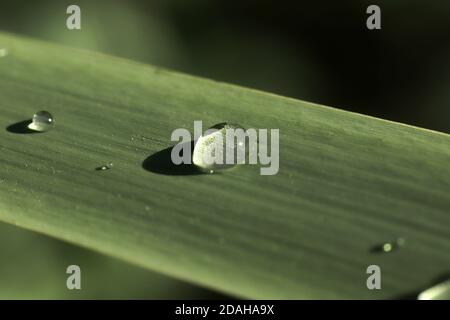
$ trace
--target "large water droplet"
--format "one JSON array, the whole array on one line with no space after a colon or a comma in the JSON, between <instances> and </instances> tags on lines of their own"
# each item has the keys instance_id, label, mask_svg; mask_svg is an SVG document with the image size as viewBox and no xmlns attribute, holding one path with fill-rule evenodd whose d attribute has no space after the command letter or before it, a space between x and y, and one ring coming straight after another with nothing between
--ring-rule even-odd
<instances>
[{"instance_id":1,"label":"large water droplet","mask_svg":"<svg viewBox=\"0 0 450 320\"><path fill-rule=\"evenodd\" d=\"M45 111L40 111L36 113L35 113L33 117L32 122L28 125L29 129L41 132L44 132L49 130L53 127L54 121L53 117L49 112Z\"/></svg>"},{"instance_id":2,"label":"large water droplet","mask_svg":"<svg viewBox=\"0 0 450 320\"><path fill-rule=\"evenodd\" d=\"M245 163L245 139L233 139L233 143L227 143L227 130L234 130L239 129L244 130L242 127L236 124L226 123L220 123L208 129L205 134L197 140L194 147L192 160L194 165L203 171L213 173L214 171L227 169L233 167L237 164ZM234 156L226 158L227 153Z\"/></svg>"},{"instance_id":3,"label":"large water droplet","mask_svg":"<svg viewBox=\"0 0 450 320\"><path fill-rule=\"evenodd\" d=\"M418 295L418 300L450 300L450 280L448 280L443 282L429 288L425 290Z\"/></svg>"}]
</instances>

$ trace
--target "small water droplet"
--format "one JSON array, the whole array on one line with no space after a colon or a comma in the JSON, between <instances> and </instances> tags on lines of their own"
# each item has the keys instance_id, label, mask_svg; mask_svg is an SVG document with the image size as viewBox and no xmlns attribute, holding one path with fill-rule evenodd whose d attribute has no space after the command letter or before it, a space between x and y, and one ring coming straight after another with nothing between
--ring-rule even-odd
<instances>
[{"instance_id":1,"label":"small water droplet","mask_svg":"<svg viewBox=\"0 0 450 320\"><path fill-rule=\"evenodd\" d=\"M6 48L0 48L0 58L7 56L9 52Z\"/></svg>"},{"instance_id":2,"label":"small water droplet","mask_svg":"<svg viewBox=\"0 0 450 320\"><path fill-rule=\"evenodd\" d=\"M100 171L102 171L112 169L113 165L113 163L108 163L108 164L100 166L96 168L95 169L95 170Z\"/></svg>"},{"instance_id":3,"label":"small water droplet","mask_svg":"<svg viewBox=\"0 0 450 320\"><path fill-rule=\"evenodd\" d=\"M231 145L227 145L226 140L226 132L229 128L234 130L239 129L245 130L242 127L236 124L226 123L220 123L208 129L205 136L204 135L197 140L194 147L192 159L193 164L203 171L209 173L234 167L236 164L245 162L245 156L244 159L238 158L239 151L241 151L245 154L245 141L238 141ZM234 155L232 163L227 163L226 158L226 153L232 151Z\"/></svg>"},{"instance_id":4,"label":"small water droplet","mask_svg":"<svg viewBox=\"0 0 450 320\"><path fill-rule=\"evenodd\" d=\"M445 280L447 281L442 282L423 291L419 294L417 299L420 300L450 300L450 280Z\"/></svg>"},{"instance_id":5,"label":"small water droplet","mask_svg":"<svg viewBox=\"0 0 450 320\"><path fill-rule=\"evenodd\" d=\"M372 247L371 252L376 253L389 253L395 250L397 250L406 243L404 238L397 238L395 241L385 242L379 245Z\"/></svg>"},{"instance_id":6,"label":"small water droplet","mask_svg":"<svg viewBox=\"0 0 450 320\"><path fill-rule=\"evenodd\" d=\"M32 121L28 126L29 129L41 132L44 132L49 130L53 127L54 123L54 119L52 115L49 112L45 111L40 111L36 113L35 113L33 117Z\"/></svg>"},{"instance_id":7,"label":"small water droplet","mask_svg":"<svg viewBox=\"0 0 450 320\"><path fill-rule=\"evenodd\" d=\"M383 252L391 252L393 248L393 247L392 243L385 243L382 248L383 250Z\"/></svg>"}]
</instances>

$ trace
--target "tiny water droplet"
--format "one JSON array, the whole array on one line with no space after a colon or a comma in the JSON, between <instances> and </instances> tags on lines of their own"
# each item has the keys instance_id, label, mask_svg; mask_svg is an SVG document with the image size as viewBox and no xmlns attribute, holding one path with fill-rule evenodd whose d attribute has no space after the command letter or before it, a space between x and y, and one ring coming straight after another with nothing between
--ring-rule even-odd
<instances>
[{"instance_id":1,"label":"tiny water droplet","mask_svg":"<svg viewBox=\"0 0 450 320\"><path fill-rule=\"evenodd\" d=\"M32 121L28 126L29 129L41 132L44 132L49 130L53 127L54 123L54 119L52 115L49 112L45 111L39 111L33 115L33 117Z\"/></svg>"},{"instance_id":2,"label":"tiny water droplet","mask_svg":"<svg viewBox=\"0 0 450 320\"><path fill-rule=\"evenodd\" d=\"M395 241L385 242L380 245L375 245L377 246L372 247L371 252L378 253L389 253L395 250L397 250L406 243L404 238L397 238Z\"/></svg>"},{"instance_id":3,"label":"tiny water droplet","mask_svg":"<svg viewBox=\"0 0 450 320\"><path fill-rule=\"evenodd\" d=\"M112 169L113 165L113 163L108 163L108 164L97 167L95 170L100 171L102 171Z\"/></svg>"},{"instance_id":4,"label":"tiny water droplet","mask_svg":"<svg viewBox=\"0 0 450 320\"><path fill-rule=\"evenodd\" d=\"M383 250L383 252L388 252L392 251L393 247L394 246L390 243L385 243L382 248Z\"/></svg>"},{"instance_id":5,"label":"tiny water droplet","mask_svg":"<svg viewBox=\"0 0 450 320\"><path fill-rule=\"evenodd\" d=\"M450 300L450 280L445 280L447 281L442 282L423 291L419 294L417 299L420 300Z\"/></svg>"},{"instance_id":6,"label":"tiny water droplet","mask_svg":"<svg viewBox=\"0 0 450 320\"><path fill-rule=\"evenodd\" d=\"M193 164L203 171L211 174L217 171L227 169L233 167L239 163L244 163L245 159L238 159L239 150L245 154L245 141L236 141L231 145L227 145L226 140L226 132L229 128L234 130L239 129L245 130L242 127L236 124L226 123L220 123L209 128L206 135L201 136L196 142L194 147L192 159ZM233 152L233 159L232 163L227 163L226 158L227 152Z\"/></svg>"}]
</instances>

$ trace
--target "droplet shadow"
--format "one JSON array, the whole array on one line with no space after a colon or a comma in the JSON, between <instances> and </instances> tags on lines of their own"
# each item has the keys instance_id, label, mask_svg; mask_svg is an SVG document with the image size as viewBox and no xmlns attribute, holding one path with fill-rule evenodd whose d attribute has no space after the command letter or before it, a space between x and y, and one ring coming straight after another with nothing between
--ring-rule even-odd
<instances>
[{"instance_id":1,"label":"droplet shadow","mask_svg":"<svg viewBox=\"0 0 450 320\"><path fill-rule=\"evenodd\" d=\"M405 239L403 238L398 238L394 240L387 242L377 244L373 246L369 249L369 252L373 254L384 254L391 253L398 250L405 245Z\"/></svg>"},{"instance_id":2,"label":"droplet shadow","mask_svg":"<svg viewBox=\"0 0 450 320\"><path fill-rule=\"evenodd\" d=\"M110 169L109 167L105 166L100 166L93 169L96 171L105 171Z\"/></svg>"},{"instance_id":3,"label":"droplet shadow","mask_svg":"<svg viewBox=\"0 0 450 320\"><path fill-rule=\"evenodd\" d=\"M187 175L194 175L205 174L201 170L197 169L197 167L191 163L192 164L184 164L184 163L177 165L173 163L171 157L173 146L157 152L151 155L144 160L141 166L146 170L154 173L166 175L174 175L178 176ZM192 154L194 146L194 141L189 142L184 143L189 145Z\"/></svg>"},{"instance_id":4,"label":"droplet shadow","mask_svg":"<svg viewBox=\"0 0 450 320\"><path fill-rule=\"evenodd\" d=\"M26 120L22 121L9 125L6 129L8 132L16 134L31 134L42 133L39 131L33 130L29 128L29 126L32 122L32 119L28 119L30 120Z\"/></svg>"},{"instance_id":5,"label":"droplet shadow","mask_svg":"<svg viewBox=\"0 0 450 320\"><path fill-rule=\"evenodd\" d=\"M385 254L389 253L397 249L396 247L394 250L394 247L388 251L387 252L384 248L385 244L378 244L376 245L371 247L369 251L373 254Z\"/></svg>"}]
</instances>

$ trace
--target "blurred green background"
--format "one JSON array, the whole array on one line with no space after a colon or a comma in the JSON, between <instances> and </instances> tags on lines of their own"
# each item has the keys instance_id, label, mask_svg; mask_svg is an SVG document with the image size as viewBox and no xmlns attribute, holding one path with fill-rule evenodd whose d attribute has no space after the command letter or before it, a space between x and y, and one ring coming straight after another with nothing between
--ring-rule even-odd
<instances>
[{"instance_id":1,"label":"blurred green background","mask_svg":"<svg viewBox=\"0 0 450 320\"><path fill-rule=\"evenodd\" d=\"M254 0L233 1L217 0L82 1L40 0L32 1L17 0L13 1L0 1L0 30L12 32L67 45L99 51L221 81L229 82L370 115L450 133L450 3L442 1L408 0L386 1L276 1ZM0 298L222 298L219 294L137 268L107 257L11 226L0 225ZM65 286L65 268L71 264L79 264L82 270L82 291L68 291ZM365 27L366 7L371 4L378 4L382 11L382 30L370 31ZM66 7L74 3L81 7L82 30L70 31L66 29Z\"/></svg>"}]
</instances>

